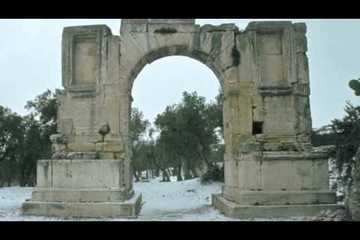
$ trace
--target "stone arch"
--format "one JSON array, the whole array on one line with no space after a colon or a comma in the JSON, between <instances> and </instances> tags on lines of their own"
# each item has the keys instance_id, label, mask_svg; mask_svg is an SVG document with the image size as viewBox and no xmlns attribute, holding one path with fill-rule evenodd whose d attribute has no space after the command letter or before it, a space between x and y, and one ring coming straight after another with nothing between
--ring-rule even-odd
<instances>
[{"instance_id":1,"label":"stone arch","mask_svg":"<svg viewBox=\"0 0 360 240\"><path fill-rule=\"evenodd\" d=\"M196 50L189 50L189 47L184 45L175 45L171 46L167 46L156 49L150 51L134 65L129 78L130 86L130 93L135 80L138 75L147 64L150 64L155 61L166 57L173 56L184 56L198 61L208 67L214 73L218 80L221 87L223 88L224 82L224 77L223 68L220 63L213 59L211 59L210 55L204 52Z\"/></svg>"},{"instance_id":2,"label":"stone arch","mask_svg":"<svg viewBox=\"0 0 360 240\"><path fill-rule=\"evenodd\" d=\"M172 55L184 55L198 60L213 70L224 90L224 127L226 147L225 156L225 183L221 194L212 196L212 204L227 215L240 218L315 215L326 209L337 209L335 192L329 191L327 153L313 151L310 140L311 122L309 99L310 93L306 30L305 24L286 21L260 22L251 22L243 32L233 24L197 26L193 19L123 19L119 36L114 36L108 27L103 25L72 27L65 28L63 34L63 85L66 91L59 101L58 128L59 135L52 136L54 148L60 151L61 155L54 155L54 160L38 161L37 187L32 196L32 200L23 204L24 213L39 215L92 217L137 216L141 207L141 196L133 192L128 139L128 129L131 100L131 87L136 76L145 65L159 58ZM97 131L106 121L111 128L103 143Z\"/></svg>"}]
</instances>

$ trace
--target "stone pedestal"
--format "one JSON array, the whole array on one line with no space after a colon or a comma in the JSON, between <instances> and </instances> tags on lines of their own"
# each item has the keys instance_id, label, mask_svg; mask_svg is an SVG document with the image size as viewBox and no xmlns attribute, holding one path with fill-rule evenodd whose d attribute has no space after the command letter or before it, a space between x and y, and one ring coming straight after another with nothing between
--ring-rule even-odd
<instances>
[{"instance_id":1,"label":"stone pedestal","mask_svg":"<svg viewBox=\"0 0 360 240\"><path fill-rule=\"evenodd\" d=\"M40 160L37 165L37 185L32 194L32 198L26 201L23 205L23 213L27 215L66 217L104 217L121 217L132 218L137 216L141 208L141 195L134 193L131 187L126 186L123 171L123 160Z\"/></svg>"},{"instance_id":2,"label":"stone pedestal","mask_svg":"<svg viewBox=\"0 0 360 240\"><path fill-rule=\"evenodd\" d=\"M229 217L242 219L265 218L278 218L301 217L318 216L322 211L329 210L334 211L344 207L336 204L300 204L278 205L245 205L230 201L225 198L220 194L214 195L212 197L212 205L218 209L224 214Z\"/></svg>"},{"instance_id":3,"label":"stone pedestal","mask_svg":"<svg viewBox=\"0 0 360 240\"><path fill-rule=\"evenodd\" d=\"M212 196L212 205L228 216L238 218L253 218L315 216L319 214L323 210L334 210L344 207L336 204L336 193L329 190L328 165L326 154L313 152L293 152L276 151L272 152L261 152L249 154L244 154L236 161L226 161L225 164L226 177L224 186L221 194Z\"/></svg>"}]
</instances>

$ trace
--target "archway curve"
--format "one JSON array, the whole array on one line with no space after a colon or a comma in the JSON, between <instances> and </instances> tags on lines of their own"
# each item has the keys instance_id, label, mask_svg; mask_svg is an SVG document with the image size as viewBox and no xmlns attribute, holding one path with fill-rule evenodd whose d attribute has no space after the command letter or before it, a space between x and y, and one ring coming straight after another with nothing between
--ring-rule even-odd
<instances>
[{"instance_id":1,"label":"archway curve","mask_svg":"<svg viewBox=\"0 0 360 240\"><path fill-rule=\"evenodd\" d=\"M133 92L132 91L135 80L139 74L144 68L148 64L150 64L155 61L166 57L177 56L181 56L188 57L201 63L208 67L214 74L218 80L221 87L223 90L225 76L224 78L223 68L219 62L211 55L201 51L193 49L189 49L189 47L185 45L175 45L163 47L156 49L150 51L141 58L134 66L131 70L129 82L130 84L129 89L129 93Z\"/></svg>"},{"instance_id":2,"label":"archway curve","mask_svg":"<svg viewBox=\"0 0 360 240\"><path fill-rule=\"evenodd\" d=\"M189 57L176 55L174 56L164 57L156 60L142 69L134 81L130 98L131 102L131 109L136 108L142 111L144 115L144 117L152 123L155 121L157 115L164 111L167 106L182 102L183 92L195 92L200 96L205 97L207 105L216 102L216 98L221 90L218 78L210 68L199 61Z\"/></svg>"}]
</instances>

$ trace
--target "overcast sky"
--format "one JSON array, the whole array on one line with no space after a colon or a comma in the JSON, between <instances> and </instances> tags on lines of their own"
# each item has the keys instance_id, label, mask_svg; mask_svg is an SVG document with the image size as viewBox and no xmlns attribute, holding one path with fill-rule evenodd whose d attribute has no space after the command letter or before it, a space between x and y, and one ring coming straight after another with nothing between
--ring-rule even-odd
<instances>
[{"instance_id":1,"label":"overcast sky","mask_svg":"<svg viewBox=\"0 0 360 240\"><path fill-rule=\"evenodd\" d=\"M10 20L0 19L0 105L5 106L22 115L27 113L24 108L26 101L30 100L47 89L61 88L61 36L63 27L79 25L106 24L112 29L113 34L119 35L120 19L97 19L35 20ZM347 100L357 105L360 103L360 98L354 96L347 84L349 80L360 77L360 20L332 20L288 19L294 22L306 22L308 30L308 53L310 69L311 95L311 106L313 122L313 127L319 127L329 123L333 118L341 118L344 114L343 109ZM146 118L153 121L157 114L163 111L167 105L179 102L183 91L196 91L209 100L214 98L218 92L219 84L217 79L210 69L198 61L185 57L174 56L160 59L145 67L136 79L133 90L134 106L143 111ZM210 24L235 23L240 29L244 29L251 20L227 19L198 19L197 24Z\"/></svg>"}]
</instances>

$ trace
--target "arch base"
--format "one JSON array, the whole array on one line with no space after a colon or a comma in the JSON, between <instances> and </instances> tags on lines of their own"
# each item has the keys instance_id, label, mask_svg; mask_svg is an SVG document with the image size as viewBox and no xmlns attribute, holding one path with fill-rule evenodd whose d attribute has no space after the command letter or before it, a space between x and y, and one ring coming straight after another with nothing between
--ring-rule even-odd
<instances>
[{"instance_id":1,"label":"arch base","mask_svg":"<svg viewBox=\"0 0 360 240\"><path fill-rule=\"evenodd\" d=\"M51 217L72 218L136 218L140 212L141 206L142 198L141 194L135 194L133 197L126 201L110 202L56 202L34 201L27 201L23 203L22 210L24 215L43 216Z\"/></svg>"},{"instance_id":2,"label":"arch base","mask_svg":"<svg viewBox=\"0 0 360 240\"><path fill-rule=\"evenodd\" d=\"M261 206L247 205L243 205L230 201L226 199L220 194L213 194L212 197L212 206L213 206L225 215L229 217L241 219L252 219L257 218L257 219L280 218L303 217L311 217L320 215L322 212L327 210L334 211L341 209L344 209L344 206L339 204L308 204L286 205L265 205Z\"/></svg>"},{"instance_id":3,"label":"arch base","mask_svg":"<svg viewBox=\"0 0 360 240\"><path fill-rule=\"evenodd\" d=\"M227 216L240 219L267 218L311 217L320 215L322 211L328 210L333 211L344 207L336 203L336 192L329 190L328 158L326 152L315 151L303 152L279 151L273 151L271 152L263 152L243 154L236 160L225 162L225 168L229 173L226 179L221 194L212 195L212 205Z\"/></svg>"},{"instance_id":4,"label":"arch base","mask_svg":"<svg viewBox=\"0 0 360 240\"><path fill-rule=\"evenodd\" d=\"M32 193L32 197L22 204L22 211L24 215L28 215L67 218L67 217L76 218L136 218L141 210L142 202L142 197L140 193L135 193L131 186L127 186L124 171L124 160L114 160L64 159L54 160L39 160L37 163L37 180L36 187Z\"/></svg>"}]
</instances>

